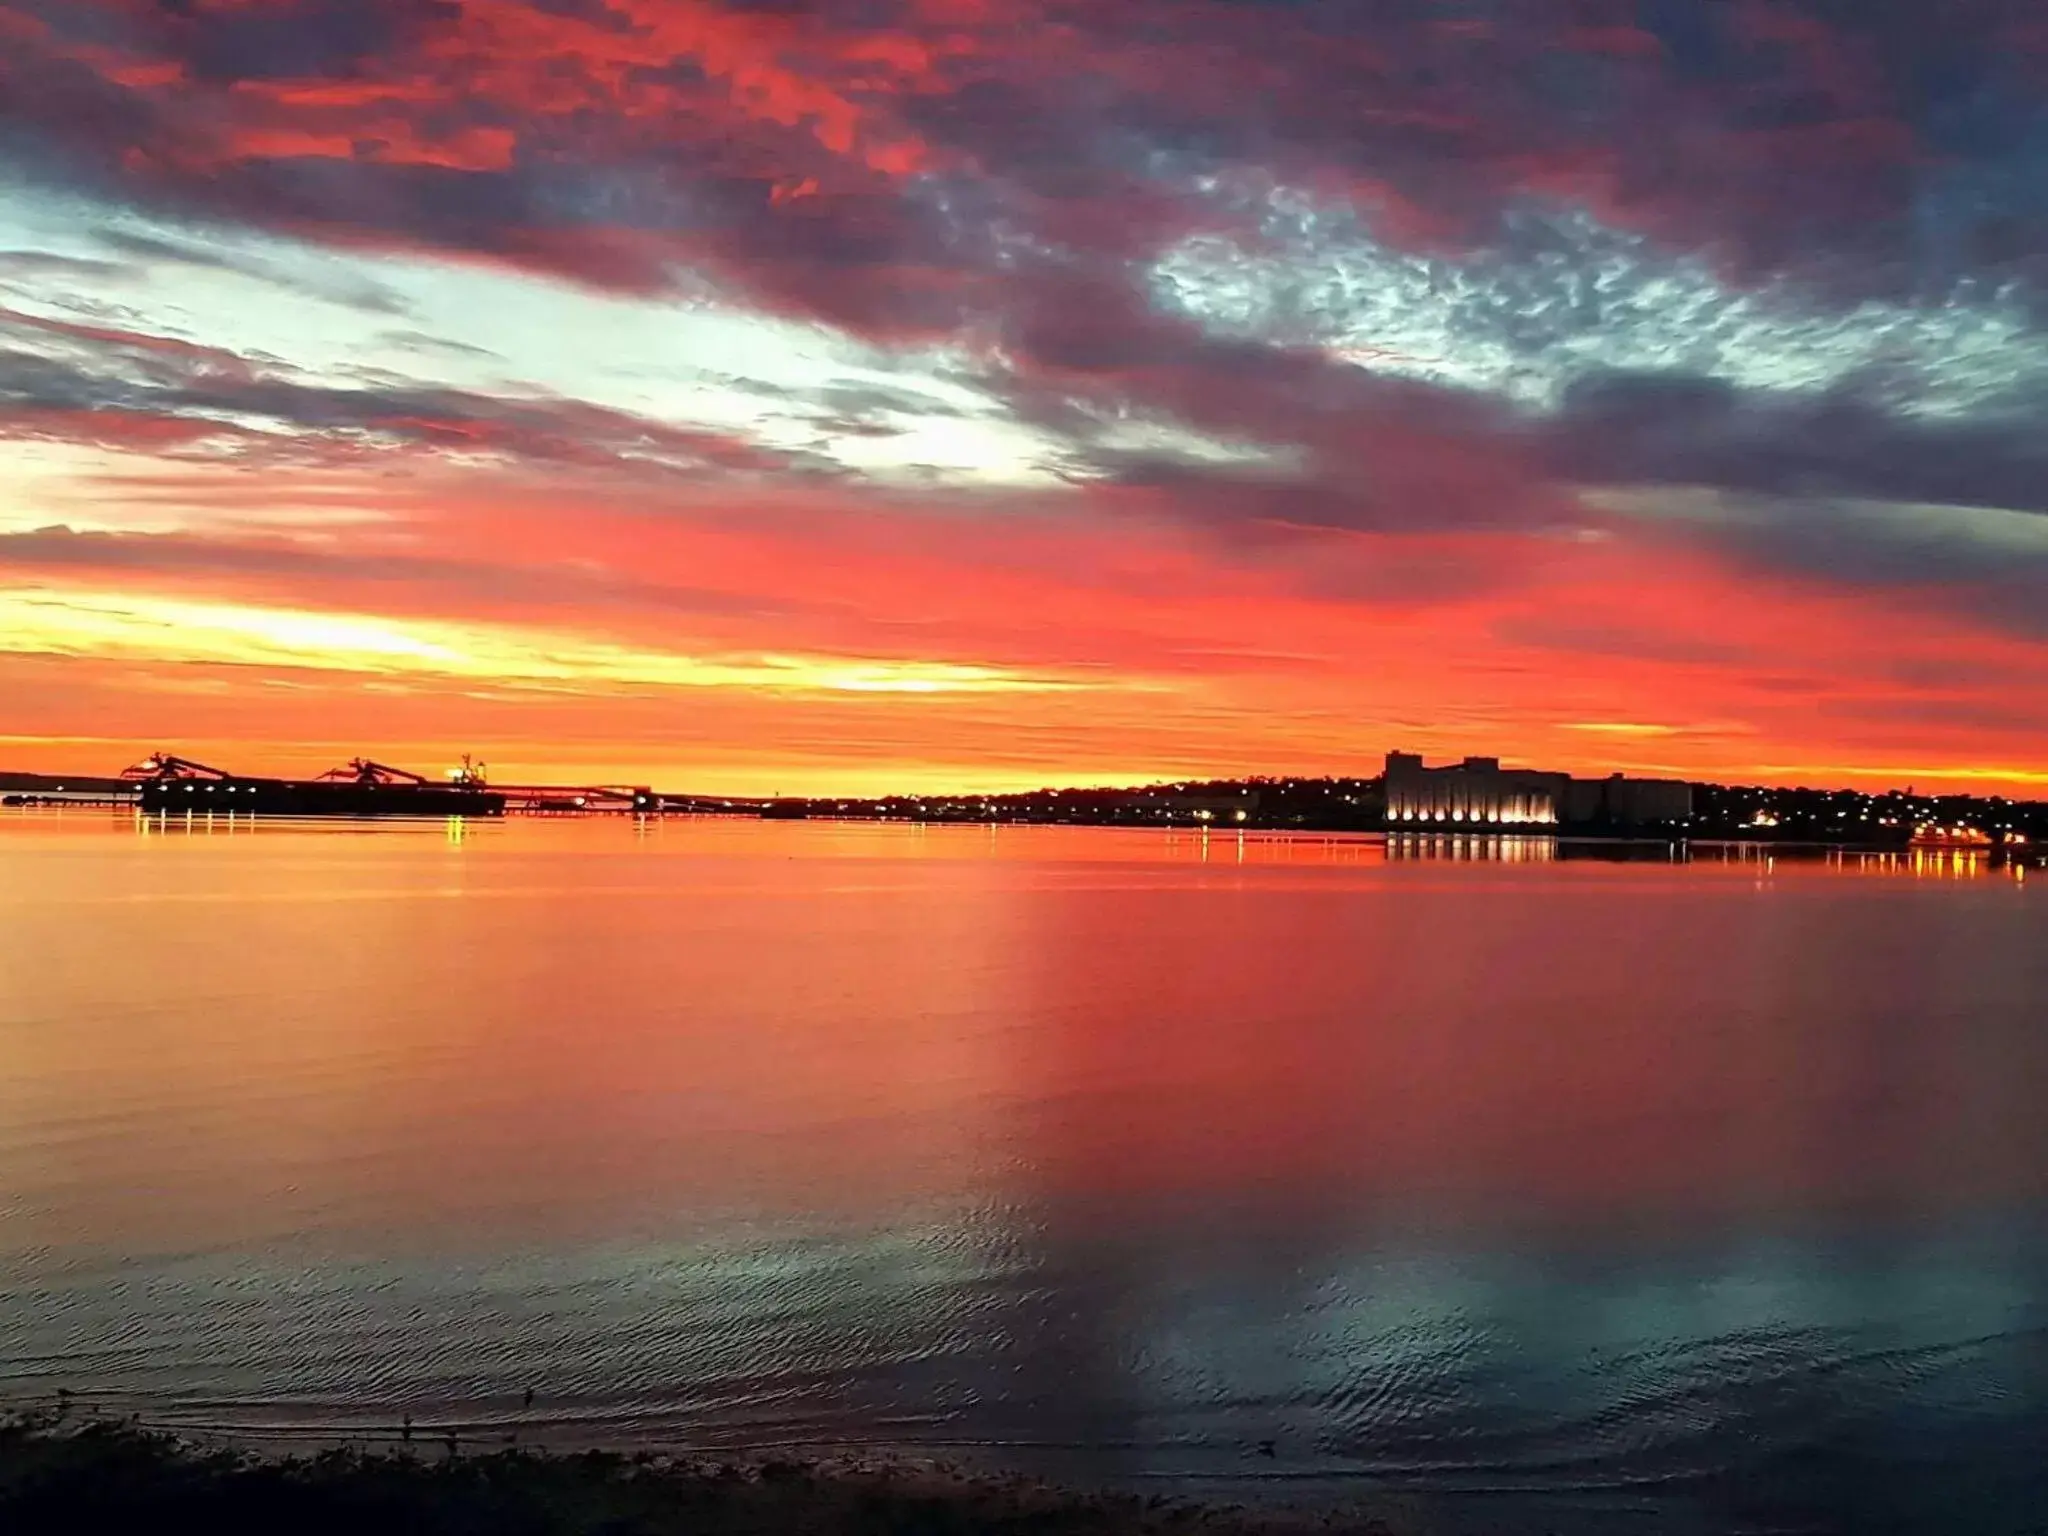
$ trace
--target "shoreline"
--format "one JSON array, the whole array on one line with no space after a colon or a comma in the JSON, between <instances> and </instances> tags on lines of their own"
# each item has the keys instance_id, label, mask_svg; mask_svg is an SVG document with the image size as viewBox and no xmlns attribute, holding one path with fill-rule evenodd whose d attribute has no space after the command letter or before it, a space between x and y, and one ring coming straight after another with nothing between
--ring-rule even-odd
<instances>
[{"instance_id":1,"label":"shoreline","mask_svg":"<svg viewBox=\"0 0 2048 1536\"><path fill-rule=\"evenodd\" d=\"M207 812L204 817L286 829L332 826L388 825L438 827L452 820L613 822L618 821L751 823L793 820L820 826L891 826L920 829L1001 830L1067 829L1258 842L1433 842L1454 839L1491 842L1542 842L1580 849L1741 849L1762 852L1820 852L1864 855L1962 851L1989 856L2001 851L1994 845L1915 844L1909 841L1782 836L1740 836L1718 831L1706 835L1646 832L1576 827L1514 827L1479 823L1400 826L1226 824L1191 821L1159 822L1025 817L923 817L821 812L797 818L765 818L754 813L671 809L645 813L591 812L571 817L556 813L510 812L501 817L480 818L443 814L306 816L273 813ZM0 796L0 809L28 812L143 812L126 801L31 799Z\"/></svg>"},{"instance_id":2,"label":"shoreline","mask_svg":"<svg viewBox=\"0 0 2048 1536\"><path fill-rule=\"evenodd\" d=\"M1208 1536L1403 1536L1403 1528L1366 1508L1309 1515L1166 1494L1147 1495L1067 1488L1021 1475L998 1475L894 1458L560 1450L435 1438L423 1429L406 1445L268 1451L227 1437L202 1439L126 1419L83 1417L62 1408L0 1415L0 1527L21 1536L161 1527L205 1529L213 1536L373 1533L381 1527L423 1533L492 1531L510 1536L637 1536L896 1536L1113 1536L1201 1532Z\"/></svg>"}]
</instances>

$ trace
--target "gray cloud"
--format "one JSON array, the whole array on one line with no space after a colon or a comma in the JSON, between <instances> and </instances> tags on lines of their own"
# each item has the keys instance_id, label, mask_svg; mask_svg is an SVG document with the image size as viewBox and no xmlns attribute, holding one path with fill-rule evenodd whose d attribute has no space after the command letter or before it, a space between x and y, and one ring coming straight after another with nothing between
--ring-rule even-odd
<instances>
[{"instance_id":1,"label":"gray cloud","mask_svg":"<svg viewBox=\"0 0 2048 1536\"><path fill-rule=\"evenodd\" d=\"M513 399L444 388L395 386L350 388L310 383L261 368L233 354L158 338L0 312L0 433L88 437L134 423L161 422L203 432L210 426L228 447L246 452L315 453L358 437L443 451L584 467L635 466L682 472L824 472L824 461L770 452L719 434L678 428L578 401L541 397Z\"/></svg>"},{"instance_id":2,"label":"gray cloud","mask_svg":"<svg viewBox=\"0 0 2048 1536\"><path fill-rule=\"evenodd\" d=\"M2048 638L2048 520L2038 512L1886 500L1858 500L1796 495L1761 495L1695 488L1651 488L1598 495L1596 502L1636 527L1705 543L1762 575L1792 574L1858 590L1888 593L1899 600L1947 608L2023 635Z\"/></svg>"},{"instance_id":3,"label":"gray cloud","mask_svg":"<svg viewBox=\"0 0 2048 1536\"><path fill-rule=\"evenodd\" d=\"M2048 511L2048 442L2038 424L2048 418L2048 388L2033 408L1977 418L1932 420L1905 418L1852 388L1816 393L1737 389L1721 381L1680 374L1606 375L1586 377L1573 387L1560 416L1540 429L1544 462L1559 477L1585 482L1702 485L1781 496L1863 498Z\"/></svg>"},{"instance_id":4,"label":"gray cloud","mask_svg":"<svg viewBox=\"0 0 2048 1536\"><path fill-rule=\"evenodd\" d=\"M289 271L250 253L228 251L168 232L153 232L117 227L96 232L96 238L105 246L132 258L140 265L166 263L231 272L295 293L318 297L372 314L397 316L406 312L403 302L390 290L358 275L323 272L302 262Z\"/></svg>"},{"instance_id":5,"label":"gray cloud","mask_svg":"<svg viewBox=\"0 0 2048 1536\"><path fill-rule=\"evenodd\" d=\"M40 251L0 250L0 284L29 280L68 279L117 275L123 271L119 263L93 258L84 258Z\"/></svg>"}]
</instances>

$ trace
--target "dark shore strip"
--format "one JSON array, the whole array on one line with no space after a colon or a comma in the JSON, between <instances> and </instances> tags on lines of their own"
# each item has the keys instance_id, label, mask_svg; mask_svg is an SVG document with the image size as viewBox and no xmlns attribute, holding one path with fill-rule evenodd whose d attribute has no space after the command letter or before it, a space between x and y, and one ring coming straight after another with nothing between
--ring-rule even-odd
<instances>
[{"instance_id":1,"label":"dark shore strip","mask_svg":"<svg viewBox=\"0 0 2048 1536\"><path fill-rule=\"evenodd\" d=\"M1301 1536L1307 1532L1395 1536L1394 1528L1364 1514L1298 1519L1168 1498L1067 1492L1023 1480L998 1480L919 1468L814 1464L794 1461L728 1462L594 1452L562 1454L505 1449L473 1456L457 1449L372 1452L345 1449L285 1459L213 1448L132 1424L68 1422L54 1413L0 1421L0 1530L12 1536L187 1530L225 1536L666 1536L1107 1536Z\"/></svg>"}]
</instances>

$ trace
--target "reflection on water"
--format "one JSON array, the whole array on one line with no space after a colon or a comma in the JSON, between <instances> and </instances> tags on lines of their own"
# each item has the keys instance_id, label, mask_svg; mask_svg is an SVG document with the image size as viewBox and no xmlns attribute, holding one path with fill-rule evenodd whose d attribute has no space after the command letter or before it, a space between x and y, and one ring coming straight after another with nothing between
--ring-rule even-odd
<instances>
[{"instance_id":1,"label":"reflection on water","mask_svg":"<svg viewBox=\"0 0 2048 1536\"><path fill-rule=\"evenodd\" d=\"M2047 952L2041 881L1912 855L1592 860L1551 839L1377 839L707 822L151 829L73 814L0 820L0 1373L23 1395L70 1386L180 1424L380 1433L400 1416L557 1441L930 1445L1086 1480L1190 1479L1317 1500L1397 1491L1429 1529L2026 1531L2048 1495L2036 1457L2048 1396Z\"/></svg>"},{"instance_id":2,"label":"reflection on water","mask_svg":"<svg viewBox=\"0 0 2048 1536\"><path fill-rule=\"evenodd\" d=\"M1539 837L1456 834L1423 834L1401 833L1389 835L1385 841L1387 860L1436 860L1522 863L1555 861L1559 855L1559 840L1554 837ZM1668 861L1675 855L1675 849L1660 847L1657 854Z\"/></svg>"},{"instance_id":3,"label":"reflection on water","mask_svg":"<svg viewBox=\"0 0 2048 1536\"><path fill-rule=\"evenodd\" d=\"M1974 878L1996 874L2025 882L2030 864L1984 848L1916 848L1880 851L1801 844L1642 841L1533 835L1440 832L1348 833L1294 833L1204 828L1147 830L1146 861L1257 862L1364 864L1400 861L1522 863L1558 861L1761 865L1768 874L1782 861L1802 866L1820 864L1848 872L1938 878ZM90 811L68 816L74 830L129 826L141 837L272 837L315 830L312 825L230 812L139 815ZM920 840L930 835L985 836L988 843L956 847L953 852L1012 850L1017 839L1055 834L1062 829L993 825L969 828L823 821L815 825L848 832L891 833ZM423 830L424 822L322 823L317 829L332 835L389 835ZM65 812L45 810L13 814L17 823L51 830L66 823ZM464 842L475 823L454 816L438 823L450 844ZM657 817L622 820L643 842L667 824ZM753 825L751 819L706 819L692 825Z\"/></svg>"}]
</instances>

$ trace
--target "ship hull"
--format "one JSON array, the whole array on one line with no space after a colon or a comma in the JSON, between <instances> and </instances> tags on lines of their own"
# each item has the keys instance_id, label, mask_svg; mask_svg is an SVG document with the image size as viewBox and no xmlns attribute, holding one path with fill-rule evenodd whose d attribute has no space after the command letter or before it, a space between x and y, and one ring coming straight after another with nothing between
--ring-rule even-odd
<instances>
[{"instance_id":1,"label":"ship hull","mask_svg":"<svg viewBox=\"0 0 2048 1536\"><path fill-rule=\"evenodd\" d=\"M140 788L139 805L145 813L227 812L287 817L499 817L505 813L505 796L487 791L456 786L371 784L233 778L216 781L185 779L146 782Z\"/></svg>"}]
</instances>

